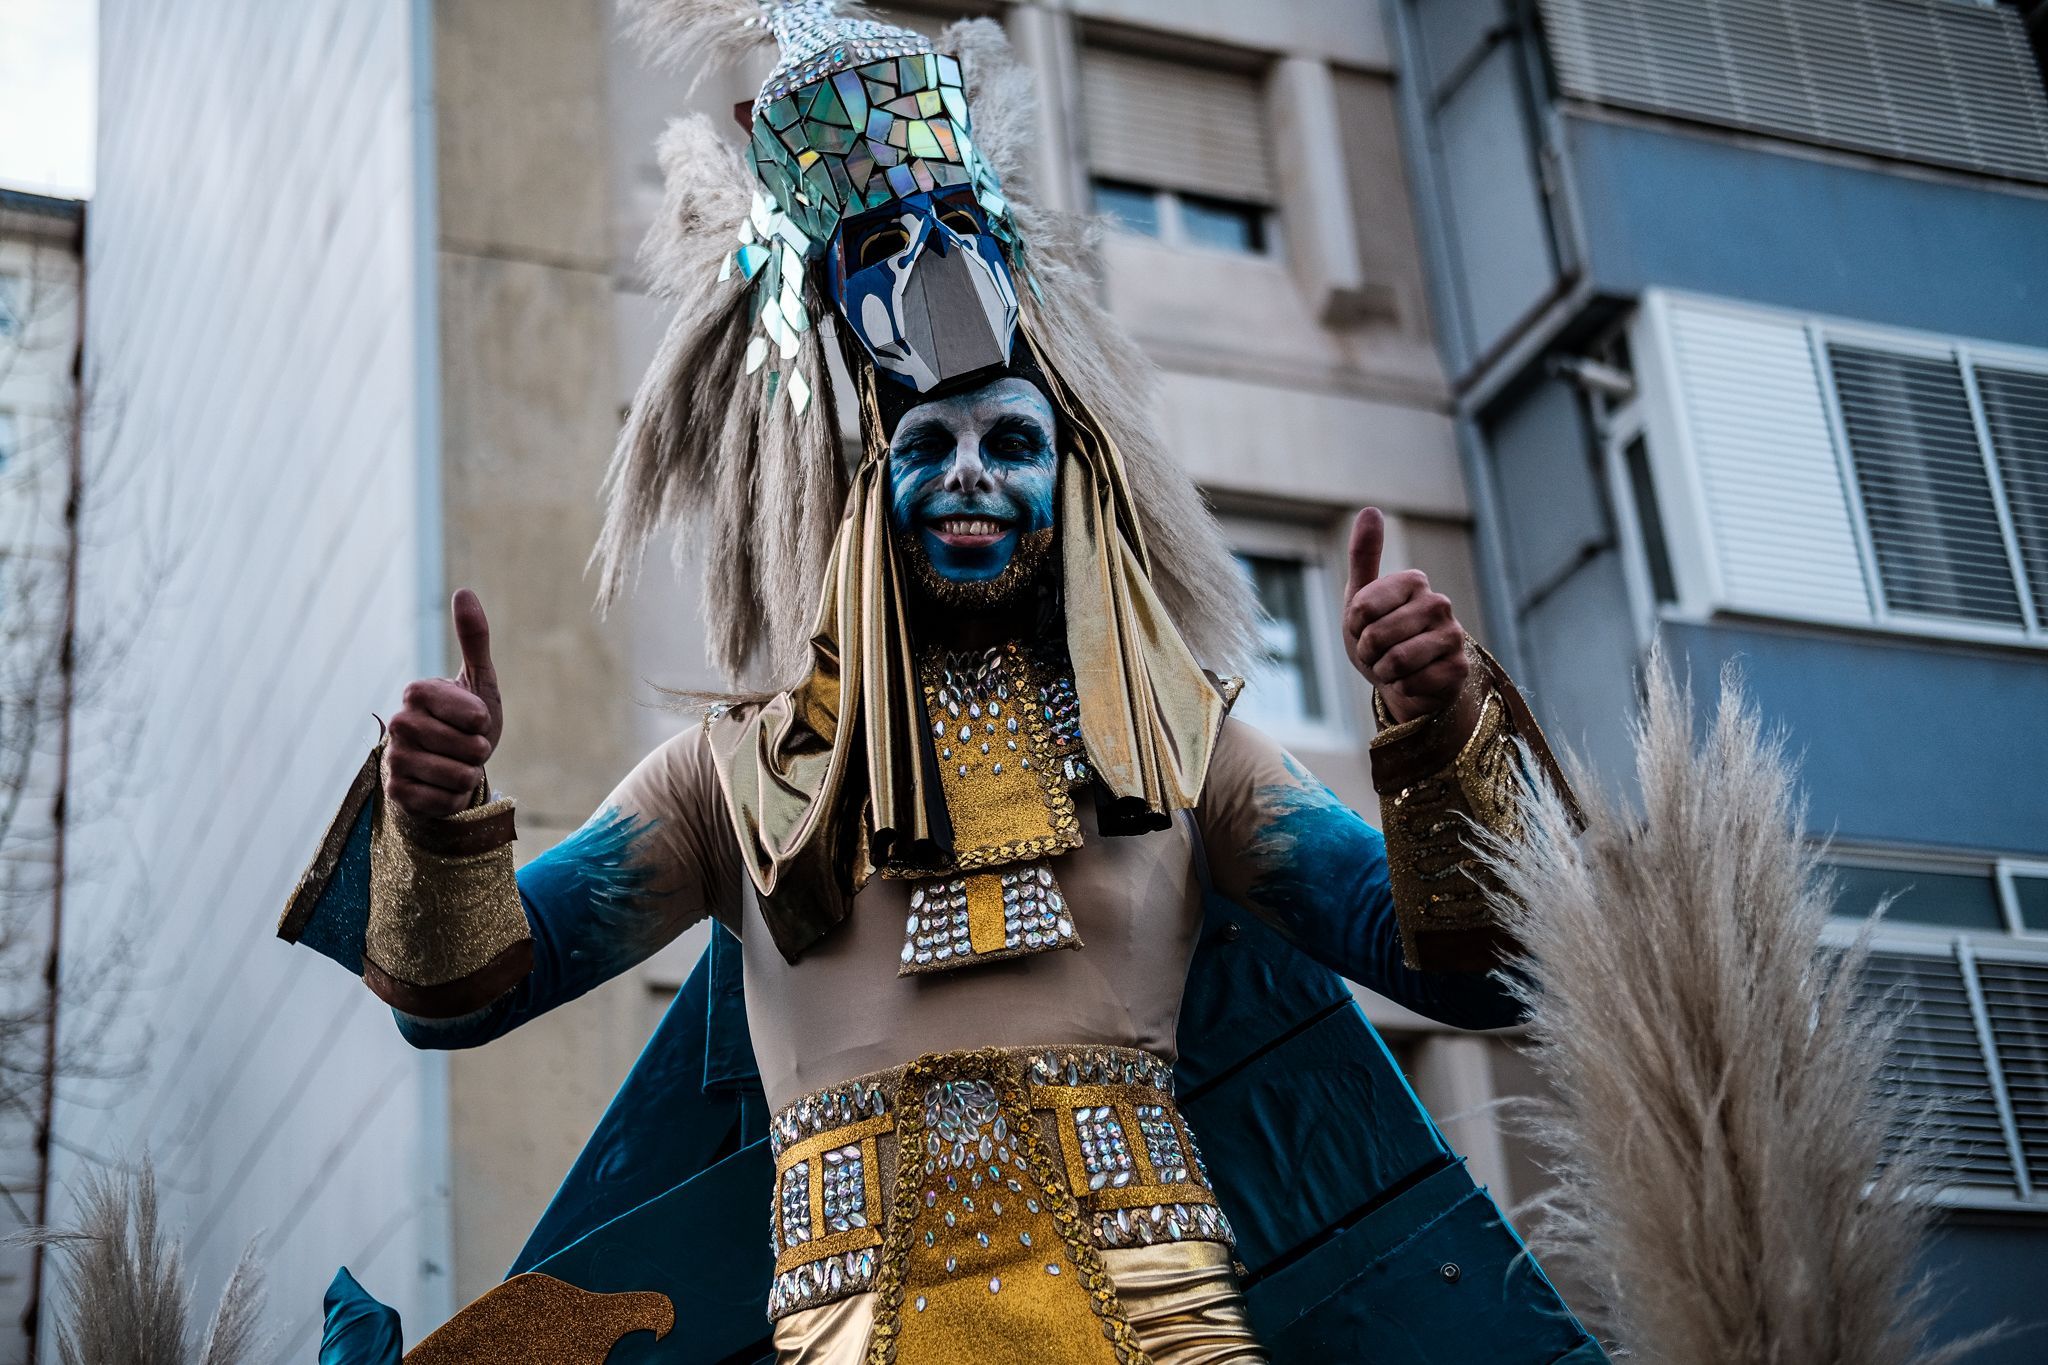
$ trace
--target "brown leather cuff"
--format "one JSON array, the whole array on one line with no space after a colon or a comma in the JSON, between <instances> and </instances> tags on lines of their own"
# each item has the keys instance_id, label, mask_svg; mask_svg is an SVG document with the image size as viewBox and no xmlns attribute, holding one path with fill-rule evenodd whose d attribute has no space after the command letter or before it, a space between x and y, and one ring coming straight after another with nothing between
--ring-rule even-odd
<instances>
[{"instance_id":1,"label":"brown leather cuff","mask_svg":"<svg viewBox=\"0 0 2048 1365\"><path fill-rule=\"evenodd\" d=\"M1472 643L1473 675L1466 694L1451 711L1388 727L1371 744L1373 783L1379 796L1396 912L1407 966L1427 971L1484 971L1499 966L1514 946L1488 901L1493 884L1471 842L1478 829L1507 840L1519 837L1524 745L1530 758L1570 800L1569 791L1534 719L1511 680L1489 654Z\"/></svg>"},{"instance_id":2,"label":"brown leather cuff","mask_svg":"<svg viewBox=\"0 0 2048 1365\"><path fill-rule=\"evenodd\" d=\"M385 1002L406 1013L429 1019L456 1018L487 1006L518 984L533 968L533 945L515 877L513 844L516 834L513 803L508 799L488 800L446 820L417 817L382 799L380 791L371 834L370 913L363 954L363 981Z\"/></svg>"}]
</instances>

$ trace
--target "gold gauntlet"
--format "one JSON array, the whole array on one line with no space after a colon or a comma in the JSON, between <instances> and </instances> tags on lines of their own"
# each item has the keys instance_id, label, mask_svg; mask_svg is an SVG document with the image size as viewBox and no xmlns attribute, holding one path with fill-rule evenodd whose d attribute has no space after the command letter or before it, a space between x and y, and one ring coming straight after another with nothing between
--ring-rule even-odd
<instances>
[{"instance_id":1,"label":"gold gauntlet","mask_svg":"<svg viewBox=\"0 0 2048 1365\"><path fill-rule=\"evenodd\" d=\"M1518 800L1524 772L1516 741L1527 745L1531 758L1569 802L1570 792L1528 707L1509 677L1485 650L1471 644L1473 675L1467 699L1445 712L1395 725L1376 693L1375 708L1383 729L1371 745L1373 781L1379 795L1395 908L1408 967L1432 971L1484 971L1497 966L1511 945L1486 901L1490 882L1469 842L1475 826L1509 841L1520 836Z\"/></svg>"},{"instance_id":2,"label":"gold gauntlet","mask_svg":"<svg viewBox=\"0 0 2048 1365\"><path fill-rule=\"evenodd\" d=\"M363 979L379 997L403 1012L425 1018L455 1018L486 1006L519 982L533 967L532 941L514 875L514 813L511 799L487 800L449 819L421 819L386 801L378 791L370 841L370 907L362 960Z\"/></svg>"}]
</instances>

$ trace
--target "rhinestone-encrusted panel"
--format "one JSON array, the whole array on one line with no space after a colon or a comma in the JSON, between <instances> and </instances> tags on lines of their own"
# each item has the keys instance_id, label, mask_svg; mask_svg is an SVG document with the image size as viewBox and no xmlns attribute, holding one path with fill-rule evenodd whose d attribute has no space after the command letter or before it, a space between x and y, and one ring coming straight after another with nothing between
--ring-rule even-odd
<instances>
[{"instance_id":1,"label":"rhinestone-encrusted panel","mask_svg":"<svg viewBox=\"0 0 2048 1365\"><path fill-rule=\"evenodd\" d=\"M1162 1105L1139 1105L1136 1111L1141 1136L1155 1180L1159 1183L1178 1183L1189 1179L1188 1165L1176 1127L1171 1116Z\"/></svg>"},{"instance_id":2,"label":"rhinestone-encrusted panel","mask_svg":"<svg viewBox=\"0 0 2048 1365\"><path fill-rule=\"evenodd\" d=\"M1065 899L1050 869L1043 863L1005 870L1001 874L1005 938L1005 947L1011 950L1066 946L1076 938L1075 926Z\"/></svg>"},{"instance_id":3,"label":"rhinestone-encrusted panel","mask_svg":"<svg viewBox=\"0 0 2048 1365\"><path fill-rule=\"evenodd\" d=\"M783 1247L793 1247L811 1239L812 1233L810 1205L810 1166L808 1162L799 1162L783 1173L780 1194L780 1230Z\"/></svg>"},{"instance_id":4,"label":"rhinestone-encrusted panel","mask_svg":"<svg viewBox=\"0 0 2048 1365\"><path fill-rule=\"evenodd\" d=\"M889 1108L881 1085L871 1082L852 1082L802 1099L784 1109L770 1126L771 1153L779 1157L784 1150L809 1137L884 1114Z\"/></svg>"},{"instance_id":5,"label":"rhinestone-encrusted panel","mask_svg":"<svg viewBox=\"0 0 2048 1365\"><path fill-rule=\"evenodd\" d=\"M861 1146L856 1143L826 1152L822 1158L824 1167L823 1210L827 1228L835 1233L869 1225L866 1211L865 1162Z\"/></svg>"},{"instance_id":6,"label":"rhinestone-encrusted panel","mask_svg":"<svg viewBox=\"0 0 2048 1365\"><path fill-rule=\"evenodd\" d=\"M1113 1109L1107 1106L1075 1109L1073 1121L1090 1191L1128 1186L1136 1178L1136 1168L1121 1122Z\"/></svg>"}]
</instances>

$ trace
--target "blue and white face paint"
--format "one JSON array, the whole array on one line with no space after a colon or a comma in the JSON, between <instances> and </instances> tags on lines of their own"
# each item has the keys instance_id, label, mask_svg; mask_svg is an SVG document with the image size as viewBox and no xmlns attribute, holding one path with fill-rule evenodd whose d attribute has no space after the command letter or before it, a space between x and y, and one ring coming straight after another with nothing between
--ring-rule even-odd
<instances>
[{"instance_id":1,"label":"blue and white face paint","mask_svg":"<svg viewBox=\"0 0 2048 1365\"><path fill-rule=\"evenodd\" d=\"M830 284L840 316L874 361L879 372L923 395L951 381L1008 362L1018 320L1018 302L1008 265L970 189L953 189L918 194L843 224L830 260Z\"/></svg>"}]
</instances>

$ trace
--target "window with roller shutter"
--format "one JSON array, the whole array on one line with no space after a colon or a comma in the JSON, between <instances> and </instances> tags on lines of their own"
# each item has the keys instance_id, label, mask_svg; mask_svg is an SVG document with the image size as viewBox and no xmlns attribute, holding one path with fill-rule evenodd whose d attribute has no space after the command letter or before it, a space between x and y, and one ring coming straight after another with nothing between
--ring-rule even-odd
<instances>
[{"instance_id":1,"label":"window with roller shutter","mask_svg":"<svg viewBox=\"0 0 2048 1365\"><path fill-rule=\"evenodd\" d=\"M1082 122L1095 207L1124 230L1173 244L1264 255L1273 247L1270 219L1277 193L1272 170L1264 83L1256 72L1175 60L1091 44L1080 51Z\"/></svg>"},{"instance_id":2,"label":"window with roller shutter","mask_svg":"<svg viewBox=\"0 0 2048 1365\"><path fill-rule=\"evenodd\" d=\"M1650 292L1638 319L1634 347L1645 358L1644 394L1665 416L1652 430L1650 486L1628 490L1639 505L1652 497L1663 522L1696 528L1691 607L1990 639L2048 641L2048 355L1852 325L1717 300Z\"/></svg>"}]
</instances>

